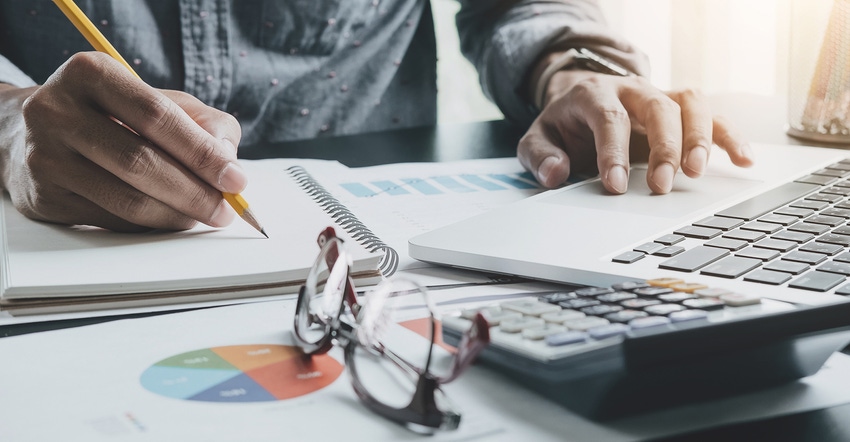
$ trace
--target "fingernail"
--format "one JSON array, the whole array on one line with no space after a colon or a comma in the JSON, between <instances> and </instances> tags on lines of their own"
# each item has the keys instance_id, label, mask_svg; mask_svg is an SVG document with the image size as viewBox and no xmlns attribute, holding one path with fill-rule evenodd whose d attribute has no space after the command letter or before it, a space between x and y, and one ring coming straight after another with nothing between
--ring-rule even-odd
<instances>
[{"instance_id":1,"label":"fingernail","mask_svg":"<svg viewBox=\"0 0 850 442\"><path fill-rule=\"evenodd\" d=\"M559 163L559 159L554 156L550 156L543 160L540 164L537 171L538 179L541 184L547 185L549 177L553 171L553 168Z\"/></svg>"},{"instance_id":2,"label":"fingernail","mask_svg":"<svg viewBox=\"0 0 850 442\"><path fill-rule=\"evenodd\" d=\"M219 177L219 190L232 193L240 193L247 185L247 178L244 171L238 163L230 162L221 173Z\"/></svg>"},{"instance_id":3,"label":"fingernail","mask_svg":"<svg viewBox=\"0 0 850 442\"><path fill-rule=\"evenodd\" d=\"M232 223L235 213L223 199L214 212L208 224L213 227L224 227Z\"/></svg>"},{"instance_id":4,"label":"fingernail","mask_svg":"<svg viewBox=\"0 0 850 442\"><path fill-rule=\"evenodd\" d=\"M621 194L626 192L628 188L628 174L625 168L619 165L615 165L609 169L606 180L609 187L612 190L616 193Z\"/></svg>"},{"instance_id":5,"label":"fingernail","mask_svg":"<svg viewBox=\"0 0 850 442\"><path fill-rule=\"evenodd\" d=\"M702 147L694 147L690 152L686 161L686 165L690 171L695 173L702 174L707 163L708 153L706 149Z\"/></svg>"},{"instance_id":6,"label":"fingernail","mask_svg":"<svg viewBox=\"0 0 850 442\"><path fill-rule=\"evenodd\" d=\"M673 179L675 174L675 169L668 163L664 163L655 168L651 178L652 183L654 184L659 193L668 193L672 188Z\"/></svg>"}]
</instances>

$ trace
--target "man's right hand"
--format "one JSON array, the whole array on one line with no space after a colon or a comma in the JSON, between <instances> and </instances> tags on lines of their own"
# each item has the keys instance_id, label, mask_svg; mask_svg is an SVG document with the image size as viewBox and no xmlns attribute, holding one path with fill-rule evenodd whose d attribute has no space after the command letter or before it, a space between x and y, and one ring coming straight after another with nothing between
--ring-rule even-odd
<instances>
[{"instance_id":1,"label":"man's right hand","mask_svg":"<svg viewBox=\"0 0 850 442\"><path fill-rule=\"evenodd\" d=\"M144 83L107 55L95 52L75 54L41 86L23 89L0 84L0 170L5 187L18 211L33 219L66 224L93 225L117 231L139 231L153 228L177 230L191 228L198 221L215 227L227 225L233 220L234 213L223 199L221 192L240 193L246 185L246 178L236 159L236 149L241 137L240 125L231 115L207 106L184 92L157 90Z\"/></svg>"}]
</instances>

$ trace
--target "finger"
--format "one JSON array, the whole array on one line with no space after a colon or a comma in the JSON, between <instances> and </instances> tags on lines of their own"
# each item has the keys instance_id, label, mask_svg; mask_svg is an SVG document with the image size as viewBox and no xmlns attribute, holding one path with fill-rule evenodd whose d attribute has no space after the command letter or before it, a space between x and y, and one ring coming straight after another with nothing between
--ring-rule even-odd
<instances>
[{"instance_id":1,"label":"finger","mask_svg":"<svg viewBox=\"0 0 850 442\"><path fill-rule=\"evenodd\" d=\"M217 227L229 224L226 214L220 213L222 201L221 193L202 181L184 167L151 143L127 130L105 116L87 109L82 109L78 130L65 136L64 141L68 147L88 159L91 163L80 161L63 167L65 171L63 186L92 200L116 215L137 224L161 228L178 228L182 221L175 224L175 213ZM86 184L86 188L79 188L73 184L76 180ZM115 190L102 188L116 185Z\"/></svg>"},{"instance_id":2,"label":"finger","mask_svg":"<svg viewBox=\"0 0 850 442\"><path fill-rule=\"evenodd\" d=\"M734 164L741 167L751 167L754 163L755 158L750 146L725 117L715 116L713 123L713 138L715 143L720 147L725 150Z\"/></svg>"},{"instance_id":3,"label":"finger","mask_svg":"<svg viewBox=\"0 0 850 442\"><path fill-rule=\"evenodd\" d=\"M682 115L679 105L662 93L642 82L638 82L626 88L621 95L622 102L628 111L645 129L650 149L648 165L647 183L653 192L661 194L668 193L672 188L673 180L681 160L682 138Z\"/></svg>"},{"instance_id":4,"label":"finger","mask_svg":"<svg viewBox=\"0 0 850 442\"><path fill-rule=\"evenodd\" d=\"M631 125L628 113L618 97L615 89L603 85L596 81L586 80L576 84L566 98L571 104L570 108L571 118L575 120L585 122L590 129L593 135L599 173L604 187L610 192L617 194L625 193L628 188L629 154L629 140L631 132Z\"/></svg>"},{"instance_id":5,"label":"finger","mask_svg":"<svg viewBox=\"0 0 850 442\"><path fill-rule=\"evenodd\" d=\"M65 65L64 70L87 79L79 84L80 92L91 99L107 113L121 121L140 135L158 146L202 179L220 191L235 193L241 192L247 183L244 173L236 161L233 149L214 137L195 122L180 106L160 92L136 78L122 66L104 54L88 53L84 56L74 55Z\"/></svg>"},{"instance_id":6,"label":"finger","mask_svg":"<svg viewBox=\"0 0 850 442\"><path fill-rule=\"evenodd\" d=\"M681 166L684 173L688 176L694 178L700 177L704 173L710 154L710 147L712 142L713 122L711 110L707 102L698 92L688 89L670 94L671 98L680 105L683 131L682 156Z\"/></svg>"},{"instance_id":7,"label":"finger","mask_svg":"<svg viewBox=\"0 0 850 442\"><path fill-rule=\"evenodd\" d=\"M539 119L532 124L527 132L520 140L518 145L517 156L524 168L532 172L539 183L547 188L554 188L566 182L570 174L570 160L566 153L560 148L558 142L548 135Z\"/></svg>"},{"instance_id":8,"label":"finger","mask_svg":"<svg viewBox=\"0 0 850 442\"><path fill-rule=\"evenodd\" d=\"M241 138L241 127L235 117L228 113L217 110L208 106L192 95L180 91L164 90L162 92L182 108L188 115L192 119L205 130L217 139L225 141L229 147L233 149L234 157L236 154L236 149L240 142Z\"/></svg>"}]
</instances>

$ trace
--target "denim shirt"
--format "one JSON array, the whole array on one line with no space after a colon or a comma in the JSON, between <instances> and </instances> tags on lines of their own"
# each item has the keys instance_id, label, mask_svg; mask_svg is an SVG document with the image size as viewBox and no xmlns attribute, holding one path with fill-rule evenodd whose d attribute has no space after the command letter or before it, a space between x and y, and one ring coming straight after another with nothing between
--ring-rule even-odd
<instances>
[{"instance_id":1,"label":"denim shirt","mask_svg":"<svg viewBox=\"0 0 850 442\"><path fill-rule=\"evenodd\" d=\"M381 130L436 123L436 46L429 0L77 0L81 8L146 82L157 88L184 90L210 105L235 115L243 128L243 145ZM636 70L641 61L634 50L606 30L596 1L462 0L457 22L465 55L477 66L485 92L509 118L526 125L535 117L527 104L526 73L545 49L575 41L602 46ZM2 0L0 8L0 81L23 87L44 82L73 53L93 50L51 0Z\"/></svg>"}]
</instances>

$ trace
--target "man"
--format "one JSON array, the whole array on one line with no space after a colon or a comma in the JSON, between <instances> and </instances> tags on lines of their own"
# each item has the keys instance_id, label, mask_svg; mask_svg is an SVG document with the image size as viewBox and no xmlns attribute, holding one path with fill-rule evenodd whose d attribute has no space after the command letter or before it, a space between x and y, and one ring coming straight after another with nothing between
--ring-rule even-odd
<instances>
[{"instance_id":1,"label":"man","mask_svg":"<svg viewBox=\"0 0 850 442\"><path fill-rule=\"evenodd\" d=\"M0 167L4 187L20 212L34 219L69 224L90 224L124 232L149 228L186 229L198 221L217 227L230 223L234 215L221 198L221 191L239 193L248 182L236 161L236 145L359 132L435 123L436 117L436 49L428 0L95 0L80 2L83 9L141 76L141 81L106 55L90 52L90 47L49 0L5 0L0 7ZM645 134L649 147L648 186L657 193L668 193L679 166L691 178L702 174L712 141L725 149L734 163L745 167L753 161L748 149L723 122L714 120L704 100L692 91L662 93L640 76L620 76L596 72L577 62L575 49L584 48L644 76L648 70L641 54L606 30L598 5L592 0L463 0L457 22L465 55L476 65L485 91L509 119L530 128L518 147L519 160L548 188L562 184L573 170L598 168L605 187L614 194L627 191L630 133Z\"/></svg>"}]
</instances>

